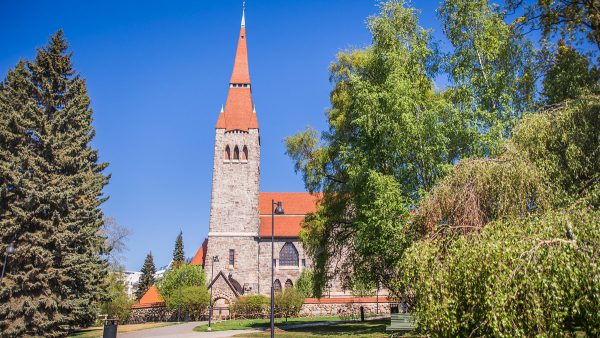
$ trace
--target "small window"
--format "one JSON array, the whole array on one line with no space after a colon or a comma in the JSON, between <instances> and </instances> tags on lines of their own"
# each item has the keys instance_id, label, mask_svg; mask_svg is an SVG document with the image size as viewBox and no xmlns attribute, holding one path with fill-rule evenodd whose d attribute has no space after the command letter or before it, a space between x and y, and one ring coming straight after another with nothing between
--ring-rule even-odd
<instances>
[{"instance_id":1,"label":"small window","mask_svg":"<svg viewBox=\"0 0 600 338\"><path fill-rule=\"evenodd\" d=\"M306 259L302 259L301 261L302 263L302 267L306 267Z\"/></svg>"},{"instance_id":2,"label":"small window","mask_svg":"<svg viewBox=\"0 0 600 338\"><path fill-rule=\"evenodd\" d=\"M243 148L242 155L242 160L247 161L248 159L248 149L245 145Z\"/></svg>"},{"instance_id":3,"label":"small window","mask_svg":"<svg viewBox=\"0 0 600 338\"><path fill-rule=\"evenodd\" d=\"M235 146L233 155L233 159L235 160L239 160L239 156L240 156L239 152L239 148L236 146Z\"/></svg>"},{"instance_id":4,"label":"small window","mask_svg":"<svg viewBox=\"0 0 600 338\"><path fill-rule=\"evenodd\" d=\"M224 159L228 161L231 159L230 152L230 147L227 145L224 152Z\"/></svg>"},{"instance_id":5,"label":"small window","mask_svg":"<svg viewBox=\"0 0 600 338\"><path fill-rule=\"evenodd\" d=\"M272 262L273 267L276 267L277 265L277 260L275 259L273 259Z\"/></svg>"},{"instance_id":6,"label":"small window","mask_svg":"<svg viewBox=\"0 0 600 338\"><path fill-rule=\"evenodd\" d=\"M229 264L230 266L234 266L235 264L235 251L234 249L230 249L229 252Z\"/></svg>"},{"instance_id":7,"label":"small window","mask_svg":"<svg viewBox=\"0 0 600 338\"><path fill-rule=\"evenodd\" d=\"M276 292L281 291L282 287L281 282L277 278L274 282L273 287L275 291Z\"/></svg>"},{"instance_id":8,"label":"small window","mask_svg":"<svg viewBox=\"0 0 600 338\"><path fill-rule=\"evenodd\" d=\"M292 288L293 286L293 281L292 283L291 279L287 279L285 283L285 287L286 289L288 288Z\"/></svg>"}]
</instances>

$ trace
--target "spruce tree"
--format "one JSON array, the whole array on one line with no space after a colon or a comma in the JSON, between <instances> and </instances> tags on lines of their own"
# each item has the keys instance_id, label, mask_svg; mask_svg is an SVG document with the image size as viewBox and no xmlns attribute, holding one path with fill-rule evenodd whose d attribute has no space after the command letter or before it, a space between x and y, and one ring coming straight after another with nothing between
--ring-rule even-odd
<instances>
[{"instance_id":1,"label":"spruce tree","mask_svg":"<svg viewBox=\"0 0 600 338\"><path fill-rule=\"evenodd\" d=\"M185 260L183 241L182 231L181 230L179 234L177 237L173 253L173 265L176 266L184 262Z\"/></svg>"},{"instance_id":2,"label":"spruce tree","mask_svg":"<svg viewBox=\"0 0 600 338\"><path fill-rule=\"evenodd\" d=\"M136 299L140 299L145 293L155 282L154 275L156 271L155 265L153 261L153 256L151 252L146 256L145 261L141 269L142 274L138 283L136 291Z\"/></svg>"},{"instance_id":3,"label":"spruce tree","mask_svg":"<svg viewBox=\"0 0 600 338\"><path fill-rule=\"evenodd\" d=\"M33 62L20 62L7 76L0 88L0 193L1 200L0 219L0 235L2 244L15 240L16 252L9 259L0 291L0 329L2 336L13 337L30 336L63 337L73 328L89 325L95 318L94 305L102 295L107 265L102 256L105 250L104 239L98 234L103 222L100 206L105 200L101 191L110 178L102 173L108 164L98 162L98 153L90 144L95 134L92 124L92 112L85 82L74 70L62 31L58 31L46 46L39 49Z\"/></svg>"}]
</instances>

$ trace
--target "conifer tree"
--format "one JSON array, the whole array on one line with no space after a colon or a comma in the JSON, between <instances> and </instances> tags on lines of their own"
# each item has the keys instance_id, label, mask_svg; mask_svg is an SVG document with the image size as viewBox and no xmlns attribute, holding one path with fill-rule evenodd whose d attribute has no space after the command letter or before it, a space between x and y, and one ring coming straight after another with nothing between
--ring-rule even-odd
<instances>
[{"instance_id":1,"label":"conifer tree","mask_svg":"<svg viewBox=\"0 0 600 338\"><path fill-rule=\"evenodd\" d=\"M136 299L140 299L145 293L155 282L154 275L156 272L156 270L151 251L147 256L141 270L142 274L138 283L136 291Z\"/></svg>"},{"instance_id":2,"label":"conifer tree","mask_svg":"<svg viewBox=\"0 0 600 338\"><path fill-rule=\"evenodd\" d=\"M179 234L177 237L173 253L173 262L174 266L184 262L185 260L183 241L182 231L181 230Z\"/></svg>"},{"instance_id":3,"label":"conifer tree","mask_svg":"<svg viewBox=\"0 0 600 338\"><path fill-rule=\"evenodd\" d=\"M30 336L61 337L66 335L71 328L89 325L95 318L94 304L101 298L107 266L101 255L105 252L104 238L98 233L104 221L100 206L106 200L101 191L110 178L102 173L108 164L98 162L98 153L90 144L95 134L92 124L92 112L85 82L74 70L62 31L58 31L46 46L39 49L33 62L20 62L10 71L0 87L0 243L14 242L16 253L10 256L0 291L0 330L3 336L12 337ZM0 249L4 255L4 244Z\"/></svg>"}]
</instances>

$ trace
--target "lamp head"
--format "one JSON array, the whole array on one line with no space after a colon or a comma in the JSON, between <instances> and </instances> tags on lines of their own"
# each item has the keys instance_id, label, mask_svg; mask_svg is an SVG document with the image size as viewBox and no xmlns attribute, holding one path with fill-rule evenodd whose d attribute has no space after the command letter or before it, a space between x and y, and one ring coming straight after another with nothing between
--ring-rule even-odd
<instances>
[{"instance_id":1,"label":"lamp head","mask_svg":"<svg viewBox=\"0 0 600 338\"><path fill-rule=\"evenodd\" d=\"M284 210L282 206L282 202L280 201L279 200L276 204L276 207L274 213L277 214L284 214Z\"/></svg>"},{"instance_id":2,"label":"lamp head","mask_svg":"<svg viewBox=\"0 0 600 338\"><path fill-rule=\"evenodd\" d=\"M213 262L219 262L219 257L217 256L213 256Z\"/></svg>"}]
</instances>

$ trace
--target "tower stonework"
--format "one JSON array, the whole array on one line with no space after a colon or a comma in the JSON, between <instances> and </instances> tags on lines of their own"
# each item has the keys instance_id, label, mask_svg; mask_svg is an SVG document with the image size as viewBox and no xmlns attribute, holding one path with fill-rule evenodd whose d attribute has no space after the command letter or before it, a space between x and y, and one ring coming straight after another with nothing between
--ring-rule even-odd
<instances>
[{"instance_id":1,"label":"tower stonework","mask_svg":"<svg viewBox=\"0 0 600 338\"><path fill-rule=\"evenodd\" d=\"M222 272L227 280L241 293L254 293L258 288L258 244L255 239L258 234L259 224L258 216L260 163L260 142L257 118L252 99L252 91L248 66L246 36L244 18L242 20L236 55L226 103L220 114L216 125L210 217L207 254L205 266L208 277L212 275L213 257L218 256L218 262L214 263L214 277ZM214 284L215 293L219 293L219 285L226 287L227 283Z\"/></svg>"}]
</instances>

